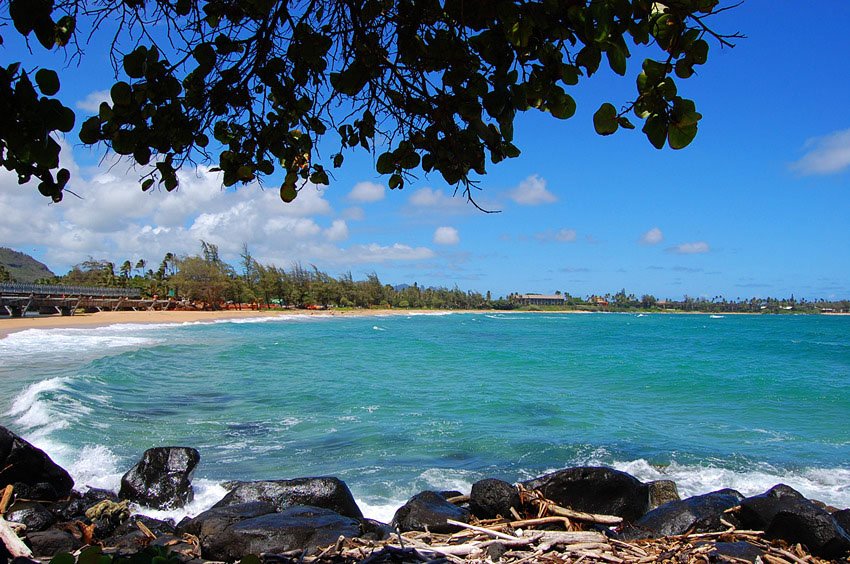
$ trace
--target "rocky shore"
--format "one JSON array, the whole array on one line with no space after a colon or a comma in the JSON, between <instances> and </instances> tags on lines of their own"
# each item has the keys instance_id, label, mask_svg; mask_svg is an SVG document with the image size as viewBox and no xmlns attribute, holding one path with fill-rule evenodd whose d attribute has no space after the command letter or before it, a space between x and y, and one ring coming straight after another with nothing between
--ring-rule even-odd
<instances>
[{"instance_id":1,"label":"rocky shore","mask_svg":"<svg viewBox=\"0 0 850 564\"><path fill-rule=\"evenodd\" d=\"M850 510L829 507L780 484L759 495L746 497L731 488L681 500L671 481L642 482L627 473L603 467L568 468L515 485L491 478L474 483L470 492L420 492L399 509L390 524L365 518L345 483L334 476L226 483L229 493L209 510L177 523L131 513L131 504L162 509L181 507L193 499L191 477L201 458L196 450L188 447L150 448L122 478L119 492L93 489L75 492L72 477L44 453L7 429L0 426L0 561L50 561L55 564L165 563L214 561L251 563L264 562L523 562L762 562L766 563L844 561L850 556Z\"/></svg>"}]
</instances>

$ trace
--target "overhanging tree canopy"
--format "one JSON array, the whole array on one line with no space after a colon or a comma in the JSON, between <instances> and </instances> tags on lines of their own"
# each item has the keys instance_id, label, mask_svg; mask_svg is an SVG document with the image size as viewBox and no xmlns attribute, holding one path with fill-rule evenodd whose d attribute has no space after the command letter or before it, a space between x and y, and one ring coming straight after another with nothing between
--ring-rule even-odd
<instances>
[{"instance_id":1,"label":"overhanging tree canopy","mask_svg":"<svg viewBox=\"0 0 850 564\"><path fill-rule=\"evenodd\" d=\"M328 168L342 166L347 150L359 147L375 154L375 167L392 188L401 188L414 170L437 171L450 184L460 186L469 198L472 175L485 173L486 161L496 163L521 154L512 141L516 114L535 108L566 120L577 108L570 91L606 63L616 74L626 75L632 47L645 46L657 54L641 62L635 98L626 104L605 103L594 113L593 126L601 136L634 127L632 119L642 120L642 131L654 147L684 148L694 139L701 116L692 101L679 95L675 80L689 78L707 58L711 37L725 45L731 37L714 32L705 20L723 9L716 0L540 0L11 0L1 2L18 32L48 50L75 49L78 39L101 27L114 28L113 58L123 79L115 83L97 115L82 120L78 138L85 144L100 143L152 169L140 180L143 191L158 184L170 191L178 187L177 169L188 160L215 162L227 187L282 171L281 199L291 202L306 182L329 184ZM36 178L40 193L59 202L71 174L59 166L59 145L51 135L74 130L75 114L54 97L60 90L59 76L51 69L28 70L15 63L0 67L0 165L17 173L21 184ZM324 160L317 154L318 142L329 135L340 147ZM121 52L129 37L132 47Z\"/></svg>"}]
</instances>

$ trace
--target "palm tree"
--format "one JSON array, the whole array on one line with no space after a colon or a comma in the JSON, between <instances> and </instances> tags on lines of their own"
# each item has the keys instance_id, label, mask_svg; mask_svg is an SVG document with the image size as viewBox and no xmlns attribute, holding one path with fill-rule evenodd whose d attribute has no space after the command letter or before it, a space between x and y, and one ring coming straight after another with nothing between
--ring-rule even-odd
<instances>
[{"instance_id":1,"label":"palm tree","mask_svg":"<svg viewBox=\"0 0 850 564\"><path fill-rule=\"evenodd\" d=\"M147 263L145 259L139 259L135 266L135 269L140 271L142 276L144 276L144 270L146 266Z\"/></svg>"},{"instance_id":2,"label":"palm tree","mask_svg":"<svg viewBox=\"0 0 850 564\"><path fill-rule=\"evenodd\" d=\"M125 260L122 264L119 270L122 277L128 279L132 270L132 266L130 260Z\"/></svg>"}]
</instances>

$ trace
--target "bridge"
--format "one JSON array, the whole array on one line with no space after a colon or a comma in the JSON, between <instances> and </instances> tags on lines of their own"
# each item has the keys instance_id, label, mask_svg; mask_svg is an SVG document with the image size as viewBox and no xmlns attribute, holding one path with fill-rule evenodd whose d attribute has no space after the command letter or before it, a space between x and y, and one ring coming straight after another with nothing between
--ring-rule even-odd
<instances>
[{"instance_id":1,"label":"bridge","mask_svg":"<svg viewBox=\"0 0 850 564\"><path fill-rule=\"evenodd\" d=\"M13 317L22 317L29 312L48 313L57 313L64 316L73 315L79 308L87 311L157 309L167 309L172 302L159 299L142 299L139 288L114 288L56 285L0 283L0 315L7 314Z\"/></svg>"}]
</instances>

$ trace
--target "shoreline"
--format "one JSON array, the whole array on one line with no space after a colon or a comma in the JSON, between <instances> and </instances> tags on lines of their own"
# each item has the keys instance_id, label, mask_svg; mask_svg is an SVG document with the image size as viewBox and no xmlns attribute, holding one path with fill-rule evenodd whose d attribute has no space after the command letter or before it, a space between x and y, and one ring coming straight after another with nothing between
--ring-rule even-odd
<instances>
[{"instance_id":1,"label":"shoreline","mask_svg":"<svg viewBox=\"0 0 850 564\"><path fill-rule=\"evenodd\" d=\"M251 319L299 316L332 317L365 317L402 316L428 314L548 314L569 315L578 314L609 313L655 315L720 315L725 316L754 315L766 315L757 313L735 312L720 313L667 311L655 312L595 312L580 310L533 311L521 310L448 310L416 309L333 309L329 310L230 310L208 311L115 311L77 314L72 316L61 316L55 315L18 318L0 318L0 341L13 333L33 329L61 329L94 328L120 324L175 324L199 322L209 322L232 319ZM799 314L804 315L850 316L850 313L825 313L823 314Z\"/></svg>"}]
</instances>

